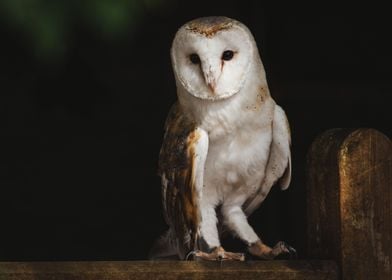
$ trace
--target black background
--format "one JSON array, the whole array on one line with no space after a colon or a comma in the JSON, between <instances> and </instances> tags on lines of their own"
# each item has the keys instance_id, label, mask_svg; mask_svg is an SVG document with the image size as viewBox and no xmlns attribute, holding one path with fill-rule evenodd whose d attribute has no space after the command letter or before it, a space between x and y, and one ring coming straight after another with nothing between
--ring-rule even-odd
<instances>
[{"instance_id":1,"label":"black background","mask_svg":"<svg viewBox=\"0 0 392 280\"><path fill-rule=\"evenodd\" d=\"M61 60L43 62L34 56L25 35L1 20L0 69L0 106L1 110L0 159L0 260L78 260L145 259L153 241L166 228L161 214L160 185L156 171L165 118L169 108L176 98L174 80L170 64L169 49L176 30L185 22L196 17L211 15L224 15L238 19L247 25L255 36L266 70L271 92L276 101L286 110L292 129L293 177L291 188L285 192L273 189L262 207L250 217L251 222L267 243L273 244L282 238L298 249L300 258L306 257L305 156L311 142L323 130L338 127L373 127L391 137L390 97L392 93L390 36L391 26L387 8L371 4L340 5L328 4L306 5L256 1L178 1L145 13L133 32L123 34L114 40L108 40L96 32L90 32L83 22L75 24L68 48Z\"/></svg>"}]
</instances>

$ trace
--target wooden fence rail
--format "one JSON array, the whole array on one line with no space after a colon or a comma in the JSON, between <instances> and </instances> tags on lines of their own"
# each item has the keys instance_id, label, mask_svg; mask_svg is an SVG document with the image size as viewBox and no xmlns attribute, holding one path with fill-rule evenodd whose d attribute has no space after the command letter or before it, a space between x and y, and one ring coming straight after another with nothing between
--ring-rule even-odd
<instances>
[{"instance_id":1,"label":"wooden fence rail","mask_svg":"<svg viewBox=\"0 0 392 280\"><path fill-rule=\"evenodd\" d=\"M104 279L110 280L151 279L167 279L171 280L178 279L228 279L245 280L249 279L278 280L290 279L313 280L319 279L330 280L337 280L337 267L335 262L327 261L263 261L241 262L220 262L166 261L137 261L121 262L117 261L115 262L15 262L0 263L0 280L73 280L95 280Z\"/></svg>"}]
</instances>

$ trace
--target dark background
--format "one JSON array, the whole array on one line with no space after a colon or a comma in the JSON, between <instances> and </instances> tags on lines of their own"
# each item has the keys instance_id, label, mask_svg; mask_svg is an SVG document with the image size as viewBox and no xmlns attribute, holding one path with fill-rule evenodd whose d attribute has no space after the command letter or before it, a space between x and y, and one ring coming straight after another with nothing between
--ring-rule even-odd
<instances>
[{"instance_id":1,"label":"dark background","mask_svg":"<svg viewBox=\"0 0 392 280\"><path fill-rule=\"evenodd\" d=\"M273 1L167 1L81 1L9 1L0 3L0 221L0 260L80 260L145 259L154 239L166 228L161 214L160 183L156 171L165 118L169 108L176 98L174 80L170 64L169 49L176 30L185 22L196 17L211 15L224 15L238 19L247 25L255 36L265 66L272 96L286 110L292 129L293 181L286 193L274 188L259 210L251 216L251 222L267 243L271 245L282 238L297 249L301 258L306 258L305 157L310 144L318 134L327 129L338 127L373 127L391 137L390 95L392 91L390 38L392 26L387 8L372 3L349 5L289 5Z\"/></svg>"}]
</instances>

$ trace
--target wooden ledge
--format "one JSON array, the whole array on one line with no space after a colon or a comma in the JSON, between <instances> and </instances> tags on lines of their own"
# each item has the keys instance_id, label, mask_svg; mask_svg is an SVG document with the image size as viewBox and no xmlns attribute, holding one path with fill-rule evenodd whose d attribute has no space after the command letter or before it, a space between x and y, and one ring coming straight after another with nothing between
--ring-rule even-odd
<instances>
[{"instance_id":1,"label":"wooden ledge","mask_svg":"<svg viewBox=\"0 0 392 280\"><path fill-rule=\"evenodd\" d=\"M63 279L61 280L78 279L88 280L105 279L109 280L126 279L233 279L239 280L254 279L272 280L281 279L292 279L311 280L322 279L327 280L338 279L338 271L336 263L332 261L266 261L236 262L218 262L152 261L100 261L98 262L0 262L0 279L15 280L31 280L35 279L46 280Z\"/></svg>"}]
</instances>

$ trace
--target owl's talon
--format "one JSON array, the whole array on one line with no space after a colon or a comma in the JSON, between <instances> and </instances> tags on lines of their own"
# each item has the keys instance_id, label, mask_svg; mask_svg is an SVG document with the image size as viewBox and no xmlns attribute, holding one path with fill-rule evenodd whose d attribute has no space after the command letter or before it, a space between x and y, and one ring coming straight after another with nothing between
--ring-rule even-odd
<instances>
[{"instance_id":1,"label":"owl's talon","mask_svg":"<svg viewBox=\"0 0 392 280\"><path fill-rule=\"evenodd\" d=\"M297 253L297 252L294 248L287 244L285 244L287 249L288 249L288 254L289 254L291 259L296 259L298 258Z\"/></svg>"},{"instance_id":2,"label":"owl's talon","mask_svg":"<svg viewBox=\"0 0 392 280\"><path fill-rule=\"evenodd\" d=\"M276 244L273 248L271 248L263 243L259 240L251 245L248 250L252 255L266 260L271 260L279 256L281 256L287 254L292 258L296 258L297 257L297 253L295 249L284 242L281 241Z\"/></svg>"},{"instance_id":3,"label":"owl's talon","mask_svg":"<svg viewBox=\"0 0 392 280\"><path fill-rule=\"evenodd\" d=\"M200 251L196 251L194 255L196 260L220 261L225 261L229 260L236 261L244 261L245 259L244 254L240 253L227 252L221 247L216 247L211 253L207 253Z\"/></svg>"},{"instance_id":4,"label":"owl's talon","mask_svg":"<svg viewBox=\"0 0 392 280\"><path fill-rule=\"evenodd\" d=\"M197 250L193 250L189 252L185 257L185 261L191 260L190 259L190 257L194 256L198 253L196 252L200 252Z\"/></svg>"},{"instance_id":5,"label":"owl's talon","mask_svg":"<svg viewBox=\"0 0 392 280\"><path fill-rule=\"evenodd\" d=\"M285 242L281 241L279 242L278 242L272 250L275 255L275 257L280 256L287 255L285 256L289 255L289 258L297 258L297 254L296 250Z\"/></svg>"}]
</instances>

